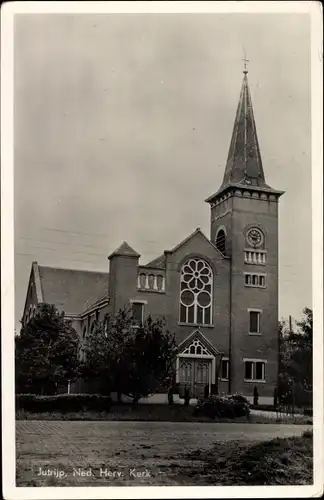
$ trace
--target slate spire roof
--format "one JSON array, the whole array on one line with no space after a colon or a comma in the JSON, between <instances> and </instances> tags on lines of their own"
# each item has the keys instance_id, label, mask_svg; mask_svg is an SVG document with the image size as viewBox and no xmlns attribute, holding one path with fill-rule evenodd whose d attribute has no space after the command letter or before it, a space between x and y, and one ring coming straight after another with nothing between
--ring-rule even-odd
<instances>
[{"instance_id":1,"label":"slate spire roof","mask_svg":"<svg viewBox=\"0 0 324 500\"><path fill-rule=\"evenodd\" d=\"M280 195L284 192L275 190L266 184L257 134L250 91L249 87L247 74L248 72L245 67L244 72L239 101L237 108L233 130L222 184L219 190L205 201L210 202L228 187L232 186L236 186L275 193Z\"/></svg>"},{"instance_id":2,"label":"slate spire roof","mask_svg":"<svg viewBox=\"0 0 324 500\"><path fill-rule=\"evenodd\" d=\"M140 254L139 254L132 248L130 246L125 240L112 254L108 257L109 259L114 256L122 256L135 257L139 258L140 256Z\"/></svg>"},{"instance_id":3,"label":"slate spire roof","mask_svg":"<svg viewBox=\"0 0 324 500\"><path fill-rule=\"evenodd\" d=\"M231 183L237 183L248 180L254 185L261 187L265 186L265 179L254 117L251 97L248 83L247 70L244 70L244 75L234 125L226 166L222 186Z\"/></svg>"}]
</instances>

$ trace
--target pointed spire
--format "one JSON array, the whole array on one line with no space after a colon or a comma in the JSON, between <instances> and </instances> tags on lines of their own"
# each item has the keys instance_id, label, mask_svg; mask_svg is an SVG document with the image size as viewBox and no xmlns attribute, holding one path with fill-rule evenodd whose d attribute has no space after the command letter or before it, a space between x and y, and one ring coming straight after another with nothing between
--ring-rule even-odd
<instances>
[{"instance_id":1,"label":"pointed spire","mask_svg":"<svg viewBox=\"0 0 324 500\"><path fill-rule=\"evenodd\" d=\"M134 257L139 258L140 256L140 254L139 254L132 248L130 246L125 240L108 258L110 259L111 258L114 256L121 256Z\"/></svg>"},{"instance_id":2,"label":"pointed spire","mask_svg":"<svg viewBox=\"0 0 324 500\"><path fill-rule=\"evenodd\" d=\"M248 60L245 55L243 59L244 63L243 75L243 80L234 125L231 141L222 184L218 191L208 197L205 201L211 204L226 190L232 187L237 187L257 191L263 191L280 196L285 192L276 190L266 184L265 179L254 117L251 97L249 89L247 74L248 74L247 65Z\"/></svg>"},{"instance_id":3,"label":"pointed spire","mask_svg":"<svg viewBox=\"0 0 324 500\"><path fill-rule=\"evenodd\" d=\"M233 132L228 155L222 187L230 183L242 183L255 186L266 187L264 174L257 135L250 93L248 83L246 64L248 60L244 58L243 80L239 102L237 109Z\"/></svg>"}]
</instances>

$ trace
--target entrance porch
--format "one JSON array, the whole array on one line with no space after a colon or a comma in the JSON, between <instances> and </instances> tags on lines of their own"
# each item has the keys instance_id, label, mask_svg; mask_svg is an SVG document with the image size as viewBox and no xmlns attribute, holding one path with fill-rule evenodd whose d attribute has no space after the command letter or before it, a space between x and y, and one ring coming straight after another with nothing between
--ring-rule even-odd
<instances>
[{"instance_id":1,"label":"entrance porch","mask_svg":"<svg viewBox=\"0 0 324 500\"><path fill-rule=\"evenodd\" d=\"M196 399L207 395L213 393L217 392L217 374L219 371L220 360L222 355L199 330L195 330L189 337L179 345L176 363L176 382L179 388L179 395L182 399L187 389L190 397Z\"/></svg>"}]
</instances>

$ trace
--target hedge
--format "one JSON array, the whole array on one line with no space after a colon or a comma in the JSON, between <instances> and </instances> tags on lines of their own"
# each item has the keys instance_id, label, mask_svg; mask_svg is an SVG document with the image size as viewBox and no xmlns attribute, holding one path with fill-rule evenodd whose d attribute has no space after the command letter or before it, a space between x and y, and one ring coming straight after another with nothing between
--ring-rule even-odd
<instances>
[{"instance_id":1,"label":"hedge","mask_svg":"<svg viewBox=\"0 0 324 500\"><path fill-rule=\"evenodd\" d=\"M109 411L111 404L111 398L108 396L104 396L96 394L60 394L52 396L43 396L32 394L16 394L16 411L23 410L36 413L56 411L63 412L98 411Z\"/></svg>"}]
</instances>

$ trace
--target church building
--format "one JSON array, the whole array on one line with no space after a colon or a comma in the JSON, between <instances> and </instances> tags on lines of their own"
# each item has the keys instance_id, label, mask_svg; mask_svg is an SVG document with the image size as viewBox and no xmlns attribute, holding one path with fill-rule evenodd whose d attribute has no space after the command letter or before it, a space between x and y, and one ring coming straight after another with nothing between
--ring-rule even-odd
<instances>
[{"instance_id":1,"label":"church building","mask_svg":"<svg viewBox=\"0 0 324 500\"><path fill-rule=\"evenodd\" d=\"M191 397L201 396L208 385L209 392L232 393L238 392L252 398L254 386L258 389L260 403L272 403L278 375L278 201L283 192L272 188L266 183L258 141L246 69L245 70L223 180L219 189L205 200L210 205L210 233L209 238L198 228L176 246L144 266L139 264L140 254L125 242L109 256L109 269L107 273L54 268L32 263L22 322L27 323L41 302L49 303L64 311L83 341L98 321L102 321L107 313L114 314L121 308L130 304L135 319L141 323L148 315L166 318L168 331L175 332L177 343L177 355L175 371L175 387L181 398L185 387L189 387Z\"/></svg>"}]
</instances>

